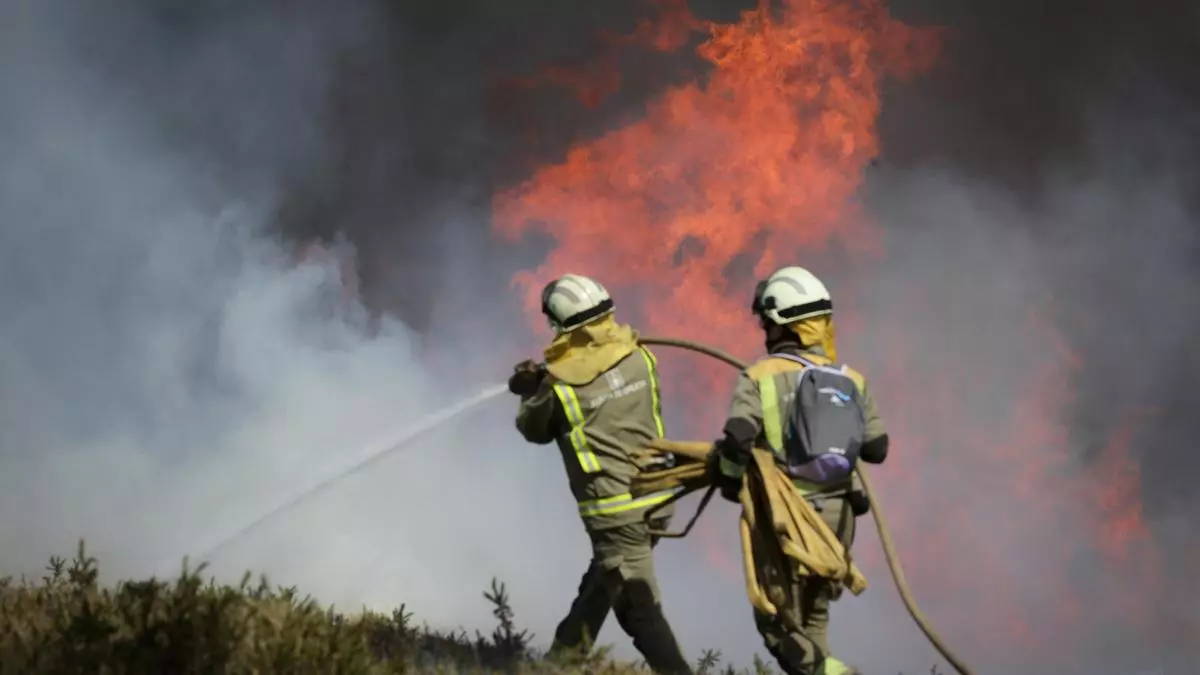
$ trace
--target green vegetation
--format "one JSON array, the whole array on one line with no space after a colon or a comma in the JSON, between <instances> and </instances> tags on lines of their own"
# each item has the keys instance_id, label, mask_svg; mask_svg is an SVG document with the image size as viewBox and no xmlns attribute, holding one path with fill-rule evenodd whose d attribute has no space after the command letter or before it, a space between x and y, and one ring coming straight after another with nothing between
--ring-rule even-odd
<instances>
[{"instance_id":1,"label":"green vegetation","mask_svg":"<svg viewBox=\"0 0 1200 675\"><path fill-rule=\"evenodd\" d=\"M516 628L504 585L495 581L483 597L492 605L497 624L491 635L439 631L415 624L403 605L389 615L377 613L342 614L297 594L296 588L272 588L264 578L254 585L248 573L236 587L202 579L203 566L190 572L185 565L176 581L125 581L110 589L99 585L97 561L87 556L82 541L73 561L52 557L41 580L0 579L0 675L57 675L70 673L208 675L221 673L360 674L435 672L590 673L615 675L647 671L639 665L611 660L608 648L598 648L589 655L551 662L530 647L531 634ZM709 651L698 660L699 674L748 672L722 666L719 652ZM750 672L771 672L766 664L757 660Z\"/></svg>"}]
</instances>

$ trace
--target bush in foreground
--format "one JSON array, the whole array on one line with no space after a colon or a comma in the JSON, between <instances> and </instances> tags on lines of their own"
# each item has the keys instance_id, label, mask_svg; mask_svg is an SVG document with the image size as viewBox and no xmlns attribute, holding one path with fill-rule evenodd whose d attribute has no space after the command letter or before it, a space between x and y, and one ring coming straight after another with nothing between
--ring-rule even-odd
<instances>
[{"instance_id":1,"label":"bush in foreground","mask_svg":"<svg viewBox=\"0 0 1200 675\"><path fill-rule=\"evenodd\" d=\"M202 569L184 569L176 581L125 581L110 589L99 586L96 560L87 556L82 541L73 561L52 557L41 581L0 579L0 673L27 675L79 673L206 675L224 673L364 674L442 672L592 673L618 675L647 672L639 666L611 660L605 647L589 655L551 662L530 648L530 634L516 628L504 585L494 581L484 596L492 605L497 626L490 636L438 631L415 625L403 605L389 615L371 612L342 614L297 594L295 588L272 588L263 577L254 586L248 573L237 587L202 580ZM697 664L698 673L736 673L733 668L720 669L720 652L708 651ZM771 672L757 658L752 672Z\"/></svg>"}]
</instances>

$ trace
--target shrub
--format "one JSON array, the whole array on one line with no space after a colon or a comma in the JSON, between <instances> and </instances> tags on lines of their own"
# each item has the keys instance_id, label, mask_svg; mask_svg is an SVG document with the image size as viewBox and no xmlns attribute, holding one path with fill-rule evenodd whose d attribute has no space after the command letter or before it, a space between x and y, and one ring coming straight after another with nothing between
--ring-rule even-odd
<instances>
[{"instance_id":1,"label":"shrub","mask_svg":"<svg viewBox=\"0 0 1200 675\"><path fill-rule=\"evenodd\" d=\"M294 587L273 587L262 577L253 585L248 573L236 587L202 580L203 566L189 571L186 561L178 578L172 582L155 579L122 582L111 588L99 586L97 564L81 543L72 561L52 557L40 581L0 579L0 675L27 675L93 673L120 675L211 675L224 673L361 674L432 672L591 673L617 675L646 672L640 665L612 661L606 647L551 662L530 648L531 634L516 627L504 584L494 580L484 595L498 624L490 636L416 626L403 604L389 615L370 611L347 615L318 605L310 596L301 598ZM696 666L699 675L734 674L733 668L720 669L720 652L707 651ZM767 665L756 659L752 673L771 672Z\"/></svg>"}]
</instances>

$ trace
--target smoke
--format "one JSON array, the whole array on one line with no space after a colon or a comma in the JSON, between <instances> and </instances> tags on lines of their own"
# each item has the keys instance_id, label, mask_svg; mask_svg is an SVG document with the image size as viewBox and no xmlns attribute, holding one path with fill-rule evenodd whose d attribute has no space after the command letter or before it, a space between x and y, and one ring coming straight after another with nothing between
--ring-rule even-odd
<instances>
[{"instance_id":1,"label":"smoke","mask_svg":"<svg viewBox=\"0 0 1200 675\"><path fill-rule=\"evenodd\" d=\"M1041 635L1064 635L1059 619L1086 617L1092 632L1038 657L1038 670L1120 673L1161 665L1190 672L1198 657L1192 640L1198 615L1188 599L1200 590L1189 573L1200 545L1194 532L1200 509L1189 486L1200 473L1200 465L1184 449L1197 431L1191 382L1200 370L1188 342L1200 325L1194 298L1200 289L1198 213L1200 94L1179 69L1195 58L1196 16L1183 6L1150 15L1113 4L1050 8L1034 22L1031 8L1017 2L986 16L932 3L896 3L898 16L948 22L955 32L940 72L923 84L895 88L884 103L882 165L868 177L867 208L888 233L888 259L880 269L854 272L872 279L861 308L895 332L850 337L855 350L875 372L887 368L896 333L910 338L900 348L921 369L953 371L953 392L936 391L926 382L879 395L904 411L925 410L925 416L900 420L908 431L932 439L932 452L910 461L921 485L883 484L904 517L895 529L950 530L952 557L915 589L932 616L963 618L937 621L951 637L978 632L980 625ZM974 588L1001 588L1025 610L1018 618L972 603ZM1016 649L979 665L993 672L1024 672L1035 667ZM1063 608L1063 589L1045 586L1068 568L1079 606ZM846 645L880 644L874 631L845 629ZM883 647L912 667L918 659L889 638ZM1127 547L1134 559L1118 560L1105 546ZM904 402L914 393L936 403L918 407ZM979 450L1005 447L1004 457L980 457ZM1153 538L1135 539L1139 518ZM1024 477L1021 482L996 483L996 475ZM863 610L896 616L894 607ZM951 408L967 420L938 415ZM948 395L958 406L938 408ZM1039 378L1067 383L1057 389Z\"/></svg>"},{"instance_id":2,"label":"smoke","mask_svg":"<svg viewBox=\"0 0 1200 675\"><path fill-rule=\"evenodd\" d=\"M29 574L84 536L110 578L158 573L359 458L361 452L498 378L528 345L506 277L533 257L489 244L485 210L492 181L508 181L520 134L487 126L484 61L503 73L578 51L596 19L538 7L474 8L460 23L425 31L389 7L357 3L104 3L104 8L23 0L0 9L0 509L0 568ZM1166 554L1195 551L1195 463L1189 457L1196 362L1185 338L1195 330L1196 126L1196 102L1170 64L1194 63L1179 46L1196 22L1168 12L1170 30L1114 7L1071 10L1053 21L1012 2L988 17L915 1L895 8L957 29L941 74L889 93L881 120L885 154L868 182L867 207L889 234L882 268L846 271L814 265L835 288L866 275L873 289L854 302L909 339L905 354L928 368L962 363L961 391L916 394L966 397L970 424L903 416L911 390L878 392L887 421L937 437L936 451L908 463L921 484L905 483L887 468L876 472L905 556L905 533L946 530L960 550L946 581L1002 586L1033 614L1056 616L1040 573L1039 544L1070 539L1080 586L1098 599L1080 612L1111 612L1111 627L1061 659L1085 673L1121 672L1125 660L1164 658L1184 648L1127 628L1123 604L1138 587L1112 577L1074 526L1093 521L1074 504L1047 516L1038 497L988 479L970 433L998 433L1041 369L1070 380L1070 402L1046 415L1070 431L1066 441L1033 445L1014 438L1005 461L1054 453L1065 472L1102 486L1105 446L1132 409L1145 421L1134 436L1146 519ZM254 531L213 562L212 572L234 581L247 568L345 607L408 607L436 626L487 625L481 592L493 573L510 584L519 621L533 628L542 644L569 601L589 553L553 449L520 444L503 403L434 435ZM740 584L733 508L714 506L707 541L665 542L657 559L668 614L688 654L714 646L742 664L761 649ZM834 606L833 647L863 667L921 673L935 658L898 606L875 557L871 593ZM950 638L1000 622L970 596L949 597L930 569L913 577L921 603ZM1198 620L1182 600L1197 594L1187 566L1167 558L1173 573L1149 604L1153 627ZM1046 302L1084 368L1078 372L1028 323L1026 306ZM869 375L887 369L884 333L843 337ZM568 140L585 126L555 106L528 111ZM1004 659L978 663L984 672L1029 672L1028 654L1013 645ZM964 562L1008 559L1004 578L963 580ZM521 32L520 49L495 36L539 13L543 30ZM344 268L361 270L364 305L341 292ZM312 237L334 255L298 260L297 249ZM612 621L599 639L635 654ZM672 435L705 437L716 425L685 431L674 414ZM862 556L878 547L865 521L860 521ZM983 531L950 526L961 511ZM1055 632L1050 618L1030 629Z\"/></svg>"},{"instance_id":3,"label":"smoke","mask_svg":"<svg viewBox=\"0 0 1200 675\"><path fill-rule=\"evenodd\" d=\"M108 579L176 573L183 555L193 556L436 411L497 381L515 358L505 340L503 285L480 283L481 249L461 234L465 218L452 201L416 216L396 210L375 228L438 230L425 240L442 266L420 291L441 285L437 300L454 308L431 316L442 328L428 344L396 317L372 315L342 288L359 243L329 236L312 256L306 239L280 237L282 204L295 202L297 189L333 180L343 146L328 126L332 88L347 72L343 64L385 57L397 38L380 30L383 17L367 4L289 3L286 9L240 3L180 4L9 2L0 19L0 312L0 566L5 574L37 575L51 554L70 554L82 536ZM543 489L562 472L555 456L520 443L511 430L510 407L494 403L250 532L212 561L211 573L235 582L246 568L345 608L407 606L435 626L488 627L488 607L480 595L493 574L510 583L519 617L541 628L549 620L537 605L543 590L552 598L568 598L589 554L564 483L559 492ZM334 212L324 231L348 229Z\"/></svg>"},{"instance_id":4,"label":"smoke","mask_svg":"<svg viewBox=\"0 0 1200 675\"><path fill-rule=\"evenodd\" d=\"M922 455L906 455L900 442L892 461L902 461L911 483L885 467L875 472L900 541L945 541L945 568L910 573L922 605L953 643L969 642L989 625L1001 635L1057 635L1055 648L1033 648L1040 663L1059 672L1134 672L1139 663L1170 663L1194 648L1168 632L1195 621L1195 583L1171 557L1195 553L1197 537L1171 524L1196 521L1195 500L1154 473L1156 464L1170 463L1175 472L1195 475L1192 464L1169 457L1191 421L1174 409L1178 376L1193 369L1186 348L1198 317L1182 308L1200 287L1190 260L1198 239L1171 172L1117 181L1101 174L1061 179L1035 207L1024 207L1005 190L969 181L944 168L927 168L877 180L872 197L889 232L888 259L881 269L858 272L873 281L860 306L880 332L846 338L869 372L884 372L899 352L917 372L936 372L949 391L928 381L891 383L875 390L906 438L929 443ZM865 603L870 620L850 607L841 615L847 654L878 654L876 662L913 668L925 657L911 632L879 637L876 620L902 616L875 593ZM1030 654L998 648L976 661L989 672L1027 672ZM1091 628L1071 641L1057 621L1083 621ZM874 533L860 539L861 556L873 557ZM1140 541L1136 520L1147 524L1155 539ZM984 601L1003 588L1005 607ZM1133 561L1107 552L1129 546ZM1098 151L1107 163L1123 161L1108 150Z\"/></svg>"}]
</instances>

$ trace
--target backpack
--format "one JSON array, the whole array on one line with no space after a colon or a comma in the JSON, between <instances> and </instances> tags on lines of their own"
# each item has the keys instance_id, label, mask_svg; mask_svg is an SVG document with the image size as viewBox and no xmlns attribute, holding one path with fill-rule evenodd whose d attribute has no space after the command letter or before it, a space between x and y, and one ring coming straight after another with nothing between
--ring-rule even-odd
<instances>
[{"instance_id":1,"label":"backpack","mask_svg":"<svg viewBox=\"0 0 1200 675\"><path fill-rule=\"evenodd\" d=\"M781 411L783 415L783 444L781 462L789 476L820 485L834 485L848 480L856 467L866 431L866 419L857 385L842 366L821 365L799 356L787 354L772 354L804 365L790 400L785 397Z\"/></svg>"}]
</instances>

